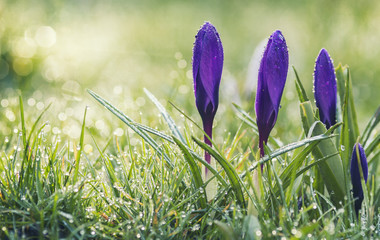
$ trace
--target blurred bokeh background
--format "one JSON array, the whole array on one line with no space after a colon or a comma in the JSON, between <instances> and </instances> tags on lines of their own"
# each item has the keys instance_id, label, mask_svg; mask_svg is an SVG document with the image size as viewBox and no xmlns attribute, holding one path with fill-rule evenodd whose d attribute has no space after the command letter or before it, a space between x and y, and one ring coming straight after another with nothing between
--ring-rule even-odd
<instances>
[{"instance_id":1,"label":"blurred bokeh background","mask_svg":"<svg viewBox=\"0 0 380 240\"><path fill-rule=\"evenodd\" d=\"M49 102L53 102L51 112L63 124L55 127L51 118L53 134L62 133L77 139L80 133L80 122L86 105L95 106L89 113L88 127L94 126L104 137L115 131L121 135L125 128L117 128L120 123L103 109L99 107L86 91L88 87L103 96L136 120L154 127L158 125L157 112L141 89L147 88L166 106L171 109L168 100L174 103L195 119L199 121L194 102L191 67L192 48L195 34L204 21L211 21L220 33L225 53L225 61L220 98L221 104L216 117L217 132L234 131L238 127L231 102L239 103L254 116L254 102L257 68L264 42L274 30L280 29L286 38L289 50L290 64L295 66L312 99L312 77L315 59L322 46L328 50L336 65L342 63L350 66L354 89L356 107L361 130L379 105L380 75L380 2L351 0L337 1L324 0L318 1L229 1L121 0L117 1L77 0L0 0L0 95L3 120L18 122L17 101L18 88L22 93L26 107L37 116L36 111L41 111ZM272 135L281 134L289 142L298 138L301 131L299 119L298 103L294 85L294 73L290 67L278 123ZM2 120L0 131L3 136L12 132ZM216 137L218 143L224 139Z\"/></svg>"}]
</instances>

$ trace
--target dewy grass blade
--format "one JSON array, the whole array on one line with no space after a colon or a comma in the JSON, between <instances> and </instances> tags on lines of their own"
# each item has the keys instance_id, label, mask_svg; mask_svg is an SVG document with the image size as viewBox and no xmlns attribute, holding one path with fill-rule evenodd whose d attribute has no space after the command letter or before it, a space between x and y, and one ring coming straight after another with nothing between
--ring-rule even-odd
<instances>
[{"instance_id":1,"label":"dewy grass blade","mask_svg":"<svg viewBox=\"0 0 380 240\"><path fill-rule=\"evenodd\" d=\"M301 81L300 80L299 76L294 66L292 66L293 70L295 74L296 80L295 82L296 88L299 98L300 103L305 102L310 100L308 98L306 92L303 86Z\"/></svg>"},{"instance_id":2,"label":"dewy grass blade","mask_svg":"<svg viewBox=\"0 0 380 240\"><path fill-rule=\"evenodd\" d=\"M193 179L195 185L197 189L203 189L203 182L199 167L198 166L194 160L191 154L179 139L173 136L173 139L178 146L181 150L183 154L185 159L188 163L189 164ZM200 205L204 210L207 206L207 199L206 192L207 191L203 190L203 197L200 198Z\"/></svg>"},{"instance_id":3,"label":"dewy grass blade","mask_svg":"<svg viewBox=\"0 0 380 240\"><path fill-rule=\"evenodd\" d=\"M86 107L84 113L83 121L82 126L80 137L79 148L75 158L75 166L73 182L75 183L77 182L77 178L78 176L80 163L81 155L83 149L84 141L85 123L86 116L88 108L89 107Z\"/></svg>"},{"instance_id":4,"label":"dewy grass blade","mask_svg":"<svg viewBox=\"0 0 380 240\"><path fill-rule=\"evenodd\" d=\"M236 172L233 166L223 157L213 149L211 147L204 143L200 140L194 137L191 138L203 149L211 154L218 162L222 167L225 171L230 181L231 186L236 196L239 203L243 208L245 207L245 203L244 196L242 190L241 184L241 180L239 176Z\"/></svg>"},{"instance_id":5,"label":"dewy grass blade","mask_svg":"<svg viewBox=\"0 0 380 240\"><path fill-rule=\"evenodd\" d=\"M161 104L155 97L155 96L146 89L144 87L144 91L145 93L153 103L154 103L161 113L161 114L167 123L172 132L175 137L179 139L185 144L185 141L183 137L172 118L171 117L166 110Z\"/></svg>"},{"instance_id":6,"label":"dewy grass blade","mask_svg":"<svg viewBox=\"0 0 380 240\"><path fill-rule=\"evenodd\" d=\"M248 170L249 172L254 170L255 169L260 165L285 153L303 146L307 144L312 143L316 141L319 141L334 137L336 135L329 135L322 134L308 138L305 139L298 142L295 142L282 147L265 156L258 161L251 165L251 166ZM241 173L240 177L244 177L248 172L246 172L242 174Z\"/></svg>"},{"instance_id":7,"label":"dewy grass blade","mask_svg":"<svg viewBox=\"0 0 380 240\"><path fill-rule=\"evenodd\" d=\"M368 141L370 137L372 132L380 121L380 107L378 107L375 113L371 118L366 126L364 131L362 135L362 142L364 147L366 147ZM367 152L366 153L367 155Z\"/></svg>"},{"instance_id":8,"label":"dewy grass blade","mask_svg":"<svg viewBox=\"0 0 380 240\"><path fill-rule=\"evenodd\" d=\"M21 95L19 97L20 111L21 119L22 131L23 143L25 147L27 143L26 140L26 129L25 125L24 108L23 101Z\"/></svg>"},{"instance_id":9,"label":"dewy grass blade","mask_svg":"<svg viewBox=\"0 0 380 240\"><path fill-rule=\"evenodd\" d=\"M32 134L33 134L36 127L38 123L41 119L45 112L50 108L51 104L49 104L40 114L35 121L33 125L27 138L26 143L24 143L24 156L21 165L20 175L19 184L18 188L19 187L23 180L25 171L24 166L26 161L27 166L27 170L30 166L30 160L29 162L31 152L28 154L29 147ZM26 130L24 128L23 133L24 131L25 130L25 137L26 135ZM20 100L22 103L22 99L20 96ZM23 116L23 110L21 110ZM43 124L46 125L46 124L47 123ZM23 135L24 137L24 132Z\"/></svg>"},{"instance_id":10,"label":"dewy grass blade","mask_svg":"<svg viewBox=\"0 0 380 240\"><path fill-rule=\"evenodd\" d=\"M134 121L128 117L118 109L112 105L107 101L98 95L94 92L90 90L87 90L91 96L93 96L99 103L105 107L115 115L123 122L139 135L141 137L161 155L163 155L164 158L169 167L172 168L174 167L166 153L164 153L156 142L148 135L137 126L136 126Z\"/></svg>"},{"instance_id":11,"label":"dewy grass blade","mask_svg":"<svg viewBox=\"0 0 380 240\"><path fill-rule=\"evenodd\" d=\"M349 169L349 162L351 155L350 151L353 147L359 135L360 135L357 121L352 90L352 88L350 72L348 66L343 69L340 65L337 70L337 77L338 81L345 83L345 88L343 105L342 109L343 113L343 124L341 132L340 141L340 145L344 147L347 151L341 151L341 157L343 161L343 165L344 169Z\"/></svg>"},{"instance_id":12,"label":"dewy grass blade","mask_svg":"<svg viewBox=\"0 0 380 240\"><path fill-rule=\"evenodd\" d=\"M345 169L341 159L340 154L332 157L329 161L321 163L316 171L319 171L323 178L324 183L328 190L330 194L334 193L333 199L334 203L338 205L340 201L344 202L343 201L347 191L347 187L346 180L347 178ZM307 133L308 137L317 136L323 134L330 134L341 123L338 123L333 126L327 131L324 125L320 121L316 121L312 107L310 101L307 101L300 104L300 108L301 116L303 123L304 132ZM333 139L327 139L320 142L317 147L313 149L312 154L316 159L320 159L326 156L331 155L337 152Z\"/></svg>"}]
</instances>

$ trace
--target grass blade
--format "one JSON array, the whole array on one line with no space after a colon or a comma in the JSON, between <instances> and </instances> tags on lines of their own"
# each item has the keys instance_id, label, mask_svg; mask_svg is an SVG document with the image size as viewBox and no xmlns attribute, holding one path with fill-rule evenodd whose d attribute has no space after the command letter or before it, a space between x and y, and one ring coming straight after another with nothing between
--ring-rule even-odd
<instances>
[{"instance_id":1,"label":"grass blade","mask_svg":"<svg viewBox=\"0 0 380 240\"><path fill-rule=\"evenodd\" d=\"M341 157L343 161L343 165L344 169L349 169L351 151L359 135L359 131L354 103L353 97L351 80L349 68L347 67L342 67L340 64L339 67L336 69L338 82L344 82L345 86L344 99L342 107L343 115L343 124L341 132L340 141L340 145L347 149L346 151L341 151Z\"/></svg>"},{"instance_id":2,"label":"grass blade","mask_svg":"<svg viewBox=\"0 0 380 240\"><path fill-rule=\"evenodd\" d=\"M374 115L371 118L366 126L364 131L362 135L362 140L363 146L366 146L367 142L369 139L372 132L380 121L380 106L379 106L376 111Z\"/></svg>"},{"instance_id":3,"label":"grass blade","mask_svg":"<svg viewBox=\"0 0 380 240\"><path fill-rule=\"evenodd\" d=\"M83 149L84 141L85 123L85 122L87 111L88 108L86 106L84 113L83 121L82 126L80 138L79 148L75 158L75 166L73 182L77 182L77 180L79 169L81 154Z\"/></svg>"},{"instance_id":4,"label":"grass blade","mask_svg":"<svg viewBox=\"0 0 380 240\"><path fill-rule=\"evenodd\" d=\"M191 154L182 142L177 138L173 136L174 141L178 146L182 152L186 161L189 164L193 179L196 189L203 189L203 182L199 167L198 166L194 160ZM206 208L207 206L207 199L206 192L204 189L203 193L203 197L200 198L200 204L202 208Z\"/></svg>"},{"instance_id":5,"label":"grass blade","mask_svg":"<svg viewBox=\"0 0 380 240\"><path fill-rule=\"evenodd\" d=\"M159 110L161 114L167 123L173 134L177 139L181 140L182 143L185 143L185 141L182 135L178 129L176 125L171 117L166 110L161 104L155 97L155 96L146 89L144 87L144 91L145 93L149 98L156 106Z\"/></svg>"},{"instance_id":6,"label":"grass blade","mask_svg":"<svg viewBox=\"0 0 380 240\"><path fill-rule=\"evenodd\" d=\"M151 147L161 155L163 156L166 162L170 168L173 168L173 165L170 160L166 153L164 153L156 142L148 135L147 135L145 131L142 131L138 125L136 126L135 122L107 101L94 92L90 90L87 90L91 96L95 98L99 103L105 107L111 112L115 115L123 122L128 126L147 142Z\"/></svg>"},{"instance_id":7,"label":"grass blade","mask_svg":"<svg viewBox=\"0 0 380 240\"><path fill-rule=\"evenodd\" d=\"M231 185L232 189L234 192L240 205L244 208L245 207L245 203L244 196L242 190L241 184L241 180L239 176L236 172L233 166L222 156L209 146L198 139L194 137L191 138L203 149L212 155L225 171L227 175Z\"/></svg>"}]
</instances>

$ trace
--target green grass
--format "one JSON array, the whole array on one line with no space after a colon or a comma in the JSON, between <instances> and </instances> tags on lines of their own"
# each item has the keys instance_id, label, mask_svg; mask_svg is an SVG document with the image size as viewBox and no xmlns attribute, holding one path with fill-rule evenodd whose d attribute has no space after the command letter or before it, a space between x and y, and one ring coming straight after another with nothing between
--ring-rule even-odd
<instances>
[{"instance_id":1,"label":"green grass","mask_svg":"<svg viewBox=\"0 0 380 240\"><path fill-rule=\"evenodd\" d=\"M338 151L329 155L314 155L317 146L323 152L321 142L336 138L334 134L330 135L333 129L314 137L304 138L294 143L282 144L272 138L268 150L269 155L258 161L256 148L252 148L252 139L256 138L257 128L253 119L243 109L236 105L235 117L241 121L239 131L226 133L223 144L214 144L215 148L211 149L197 138L202 132L193 120L187 116L180 118L185 127L178 126L174 120L185 113L177 106L170 111L162 106L150 92L146 93L162 114L160 128L143 125L133 120L97 94L89 92L105 108L96 109L106 116L107 110L116 115L111 122L117 124L118 117L126 134L119 136L115 135L102 139L95 128L86 126L88 116L92 110L85 108L82 112L82 126L79 141L73 141L52 133L46 114L53 110L48 106L37 114L23 104L22 98L11 108L21 117L14 125L13 133L1 144L2 154L0 165L0 204L1 238L16 239L24 238L55 239L61 238L78 239L204 239L310 238L314 239L349 238L380 237L379 190L377 183L379 143L370 136L371 145L376 145L369 150L370 176L367 186L367 193L361 216L357 219L352 208L352 197L348 195L338 203L334 203L326 191L317 191L315 183L317 166L334 156L339 156L345 151ZM217 192L215 198L208 198L205 186L213 181L204 182L200 177L201 169L206 166L216 176ZM206 149L217 161L216 167L207 164L201 157ZM378 121L375 117L368 126L370 133ZM132 136L137 139L137 144L131 145ZM92 151L88 151L88 146L94 146ZM265 164L262 172L258 166Z\"/></svg>"},{"instance_id":2,"label":"green grass","mask_svg":"<svg viewBox=\"0 0 380 240\"><path fill-rule=\"evenodd\" d=\"M324 239L380 239L380 151L378 94L379 82L378 14L379 3L360 4L355 1L242 1L114 1L107 3L100 1L6 1L0 3L0 239ZM265 157L260 159L257 147L258 136L254 110L254 80L250 74L252 67L249 63L254 49L276 29L282 30L289 46L290 61L299 71L289 71L277 123L270 136ZM220 103L214 124L213 148L202 143L203 134L192 91L191 51L196 31L204 21L211 21L219 31L225 51L224 71L221 83ZM319 123L312 97L312 74L316 55L322 47L327 48L338 67L340 61L351 65L351 73L344 67L337 68L340 122L328 131ZM369 173L361 215L355 217L349 172L349 163L353 145L358 141L364 146L369 166ZM53 46L46 46L37 33L49 25L56 35ZM208 164L203 158L205 150L211 154L215 164ZM204 180L202 172L205 167L214 175L212 179ZM210 192L209 187L218 188L214 197Z\"/></svg>"}]
</instances>

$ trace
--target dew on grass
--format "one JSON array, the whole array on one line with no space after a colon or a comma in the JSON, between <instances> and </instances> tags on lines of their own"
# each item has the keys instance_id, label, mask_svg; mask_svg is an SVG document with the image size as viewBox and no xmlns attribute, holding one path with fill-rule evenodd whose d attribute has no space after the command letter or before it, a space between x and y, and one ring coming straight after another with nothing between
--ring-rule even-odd
<instances>
[{"instance_id":1,"label":"dew on grass","mask_svg":"<svg viewBox=\"0 0 380 240\"><path fill-rule=\"evenodd\" d=\"M9 106L9 103L8 99L2 99L1 102L1 106L4 107L4 108Z\"/></svg>"},{"instance_id":2,"label":"dew on grass","mask_svg":"<svg viewBox=\"0 0 380 240\"><path fill-rule=\"evenodd\" d=\"M195 224L192 228L192 231L198 231L200 229L200 225L199 224Z\"/></svg>"},{"instance_id":3,"label":"dew on grass","mask_svg":"<svg viewBox=\"0 0 380 240\"><path fill-rule=\"evenodd\" d=\"M261 237L262 235L262 234L261 230L258 230L255 232L256 236Z\"/></svg>"}]
</instances>

